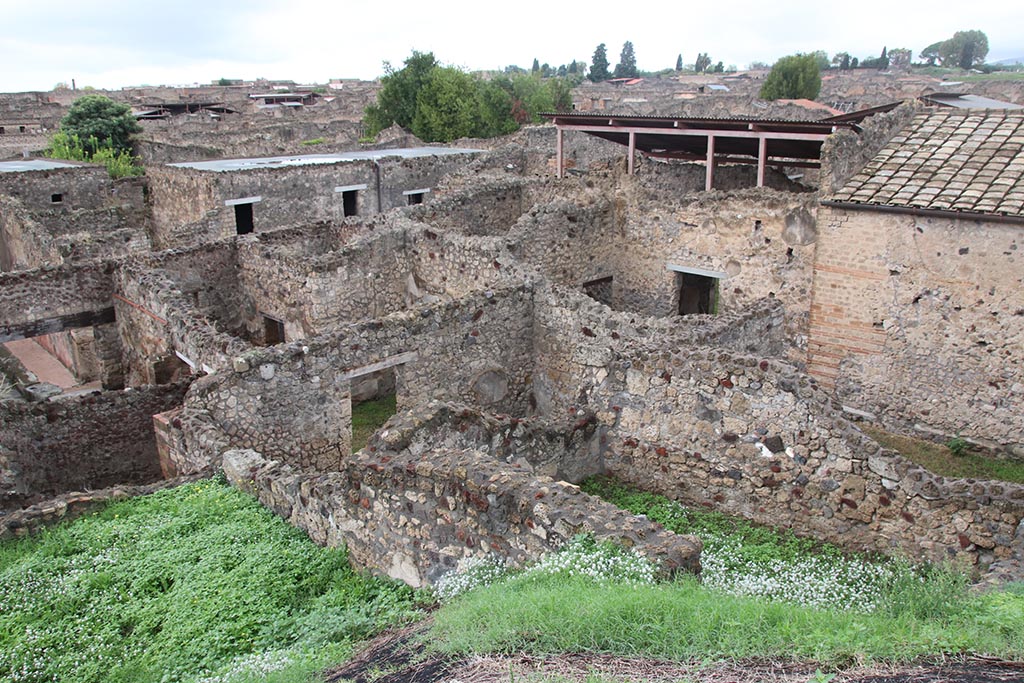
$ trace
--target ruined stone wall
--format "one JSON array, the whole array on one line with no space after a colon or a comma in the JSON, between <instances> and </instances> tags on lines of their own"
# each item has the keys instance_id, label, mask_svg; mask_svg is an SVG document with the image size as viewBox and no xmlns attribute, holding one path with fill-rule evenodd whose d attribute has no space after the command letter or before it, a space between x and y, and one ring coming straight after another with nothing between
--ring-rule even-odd
<instances>
[{"instance_id":1,"label":"ruined stone wall","mask_svg":"<svg viewBox=\"0 0 1024 683\"><path fill-rule=\"evenodd\" d=\"M848 405L875 414L882 424L905 431L915 426L947 436L958 434L1024 455L1024 432L1019 417L1024 410L1024 280L1017 255L1022 243L1020 226L974 220L921 217L832 207L826 210L818 243L811 322L811 371Z\"/></svg>"},{"instance_id":2,"label":"ruined stone wall","mask_svg":"<svg viewBox=\"0 0 1024 683\"><path fill-rule=\"evenodd\" d=\"M478 183L462 192L439 197L427 204L415 207L410 213L410 217L438 227L471 235L499 236L506 234L527 208L524 204L523 180L516 178L500 178Z\"/></svg>"},{"instance_id":3,"label":"ruined stone wall","mask_svg":"<svg viewBox=\"0 0 1024 683\"><path fill-rule=\"evenodd\" d=\"M413 302L426 303L439 300L457 299L470 293L514 284L520 281L518 273L505 248L506 242L500 238L482 237L468 237L417 226L407 230L408 253L417 291L409 293Z\"/></svg>"},{"instance_id":4,"label":"ruined stone wall","mask_svg":"<svg viewBox=\"0 0 1024 683\"><path fill-rule=\"evenodd\" d=\"M245 339L255 322L255 308L238 281L235 248L230 242L214 246L169 251L136 259L119 270L115 304L129 385L154 383L162 363L173 361L175 351L182 353L194 364L196 370L228 368L230 358L252 346Z\"/></svg>"},{"instance_id":5,"label":"ruined stone wall","mask_svg":"<svg viewBox=\"0 0 1024 683\"><path fill-rule=\"evenodd\" d=\"M144 131L135 145L137 152L147 164L158 164L230 158L337 152L355 148L362 133L361 122L348 120L312 121L291 115L272 117L262 113L226 115L216 120L204 114L192 116L177 116L164 120L142 121ZM318 144L302 144L313 140L323 140Z\"/></svg>"},{"instance_id":6,"label":"ruined stone wall","mask_svg":"<svg viewBox=\"0 0 1024 683\"><path fill-rule=\"evenodd\" d=\"M225 473L233 484L256 495L263 504L308 533L315 542L335 546L345 544L353 562L403 581L415 587L433 584L465 557L498 555L518 567L556 548L578 533L591 533L600 541L610 540L638 550L657 562L667 574L681 571L699 571L700 541L694 537L678 536L641 517L637 517L583 493L573 486L512 470L483 453L469 450L435 450L426 458L407 452L361 453L343 464L340 471L322 474L303 474L252 451L229 451L224 458Z\"/></svg>"},{"instance_id":7,"label":"ruined stone wall","mask_svg":"<svg viewBox=\"0 0 1024 683\"><path fill-rule=\"evenodd\" d=\"M259 311L285 322L287 339L291 340L317 334L344 323L383 316L406 308L406 281L411 272L406 251L405 233L401 230L391 230L372 235L337 249L316 255L293 255L288 253L290 247L271 249L254 240L241 240L238 277Z\"/></svg>"},{"instance_id":8,"label":"ruined stone wall","mask_svg":"<svg viewBox=\"0 0 1024 683\"><path fill-rule=\"evenodd\" d=\"M764 299L745 310L716 316L702 315L666 319L650 318L614 311L578 292L553 287L541 289L534 312L536 365L534 376L534 395L539 413L555 420L590 403L590 393L607 380L610 364L635 352L637 348L687 349L696 346L715 345L729 350L771 357L777 356L785 348L784 325L784 310L776 299Z\"/></svg>"},{"instance_id":9,"label":"ruined stone wall","mask_svg":"<svg viewBox=\"0 0 1024 683\"><path fill-rule=\"evenodd\" d=\"M147 483L161 478L152 425L152 416L181 404L187 383L119 392L109 392L39 404L11 402L0 403L0 421L5 426L0 432L0 509L5 510L25 506L68 491L102 488L121 483Z\"/></svg>"},{"instance_id":10,"label":"ruined stone wall","mask_svg":"<svg viewBox=\"0 0 1024 683\"><path fill-rule=\"evenodd\" d=\"M723 313L743 310L764 297L777 297L787 310L786 331L790 341L789 358L801 364L805 359L815 242L818 238L817 203L813 196L762 190L748 190L732 193L702 193L678 203L661 204L658 210L644 209L645 195L632 193L628 184L622 196L632 203L621 237L607 253L609 275L613 275L613 308L656 316L675 316L679 309L679 275L667 266L698 269L726 275L718 280L717 311Z\"/></svg>"},{"instance_id":11,"label":"ruined stone wall","mask_svg":"<svg viewBox=\"0 0 1024 683\"><path fill-rule=\"evenodd\" d=\"M113 264L103 262L89 262L80 264L55 267L46 267L0 274L0 291L4 292L0 300L0 325L21 325L31 322L90 311L96 311L110 307L113 289Z\"/></svg>"},{"instance_id":12,"label":"ruined stone wall","mask_svg":"<svg viewBox=\"0 0 1024 683\"><path fill-rule=\"evenodd\" d=\"M674 203L685 195L704 191L706 186L706 165L702 163L657 160L638 153L635 162L635 192L645 192L651 201ZM755 188L757 181L757 166L750 164L717 164L713 176L713 189L722 192ZM786 174L768 166L765 170L765 187L784 192L806 192L814 188L789 180Z\"/></svg>"},{"instance_id":13,"label":"ruined stone wall","mask_svg":"<svg viewBox=\"0 0 1024 683\"><path fill-rule=\"evenodd\" d=\"M521 418L489 413L463 404L433 402L393 416L384 428L369 440L370 452L407 451L416 455L424 455L436 450L472 450L484 452L496 462L504 462L512 469L568 482L577 483L602 471L601 443L592 414L554 416L552 422L536 417Z\"/></svg>"},{"instance_id":14,"label":"ruined stone wall","mask_svg":"<svg viewBox=\"0 0 1024 683\"><path fill-rule=\"evenodd\" d=\"M901 554L916 560L953 561L982 569L995 560L1024 555L1024 485L941 478L879 446L842 418L824 390L783 363L709 348L634 355L610 366L607 381L595 391L593 406L601 423L610 425L606 466L613 475L692 505L703 505L833 542L844 547Z\"/></svg>"},{"instance_id":15,"label":"ruined stone wall","mask_svg":"<svg viewBox=\"0 0 1024 683\"><path fill-rule=\"evenodd\" d=\"M475 159L478 155L465 153L450 155L412 158L386 157L379 161L381 172L381 210L385 211L394 207L407 206L409 201L403 193L410 190L431 189L425 199L427 203L433 200L432 194L446 175L464 167Z\"/></svg>"},{"instance_id":16,"label":"ruined stone wall","mask_svg":"<svg viewBox=\"0 0 1024 683\"><path fill-rule=\"evenodd\" d=\"M150 186L150 202L153 220L153 245L155 249L163 249L194 244L224 236L224 229L219 214L224 202L218 195L213 174L196 173L190 170L167 166L154 166L147 169Z\"/></svg>"},{"instance_id":17,"label":"ruined stone wall","mask_svg":"<svg viewBox=\"0 0 1024 683\"><path fill-rule=\"evenodd\" d=\"M396 368L399 408L404 408L436 399L468 402L494 411L519 415L526 414L532 369L532 293L524 287L470 295L461 300L394 314L380 320L350 325L327 335L293 344L250 351L233 360L232 370L211 381L198 383L185 413L208 413L208 421L226 434L232 447L252 449L297 466L334 470L350 451L350 413L349 384L351 371L398 358L402 361Z\"/></svg>"},{"instance_id":18,"label":"ruined stone wall","mask_svg":"<svg viewBox=\"0 0 1024 683\"><path fill-rule=\"evenodd\" d=\"M585 282L608 275L613 271L607 255L616 248L619 234L617 230L620 218L612 201L599 193L590 193L581 200L558 199L535 205L522 215L507 235L510 251L518 260L559 284L578 286Z\"/></svg>"},{"instance_id":19,"label":"ruined stone wall","mask_svg":"<svg viewBox=\"0 0 1024 683\"><path fill-rule=\"evenodd\" d=\"M874 158L896 133L911 122L921 106L913 102L907 102L892 111L873 115L865 120L857 133L847 129L841 129L826 139L821 150L820 190L825 196L838 190L870 161Z\"/></svg>"}]
</instances>

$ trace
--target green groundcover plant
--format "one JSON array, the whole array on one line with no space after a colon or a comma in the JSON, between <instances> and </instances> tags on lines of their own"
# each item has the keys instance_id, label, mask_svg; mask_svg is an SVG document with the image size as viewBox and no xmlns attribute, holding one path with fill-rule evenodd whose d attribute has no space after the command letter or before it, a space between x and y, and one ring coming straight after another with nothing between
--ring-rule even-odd
<instances>
[{"instance_id":1,"label":"green groundcover plant","mask_svg":"<svg viewBox=\"0 0 1024 683\"><path fill-rule=\"evenodd\" d=\"M0 681L194 681L307 680L310 673L348 657L353 643L417 613L417 594L403 585L357 574L350 568L344 550L318 548L303 534L262 508L254 499L213 479L110 505L97 514L43 532L38 537L0 543Z\"/></svg>"},{"instance_id":2,"label":"green groundcover plant","mask_svg":"<svg viewBox=\"0 0 1024 683\"><path fill-rule=\"evenodd\" d=\"M639 492L604 478L586 483L583 488L637 514L644 514L678 533L694 533L704 540L702 579L686 576L663 582L655 581L655 568L635 552L578 539L524 571L512 571L498 561L468 561L437 585L442 607L435 616L433 648L452 653L515 652L598 652L689 660L763 658L815 661L832 668L868 661L899 661L977 652L1024 660L1024 590L1015 584L1002 591L976 595L967 590L967 578L953 570L901 560L844 553L840 549L711 512L691 510L660 496Z\"/></svg>"}]
</instances>

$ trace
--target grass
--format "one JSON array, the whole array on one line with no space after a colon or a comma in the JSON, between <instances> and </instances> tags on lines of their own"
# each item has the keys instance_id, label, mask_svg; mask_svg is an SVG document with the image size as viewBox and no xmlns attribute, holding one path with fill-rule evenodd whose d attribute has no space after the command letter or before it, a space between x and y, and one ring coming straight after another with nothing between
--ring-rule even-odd
<instances>
[{"instance_id":1,"label":"grass","mask_svg":"<svg viewBox=\"0 0 1024 683\"><path fill-rule=\"evenodd\" d=\"M108 506L99 513L43 532L37 537L0 543L0 680L22 682L62 680L69 682L118 681L298 681L349 655L353 643L416 613L416 595L404 585L360 575L351 570L344 550L317 548L306 536L260 506L254 499L217 481L207 480Z\"/></svg>"},{"instance_id":2,"label":"grass","mask_svg":"<svg viewBox=\"0 0 1024 683\"><path fill-rule=\"evenodd\" d=\"M1024 483L1024 461L1008 459L997 459L983 455L969 448L957 455L949 446L915 438L888 433L875 427L865 425L860 428L883 446L896 451L908 459L939 475L955 478L993 479L1013 483Z\"/></svg>"},{"instance_id":3,"label":"grass","mask_svg":"<svg viewBox=\"0 0 1024 683\"><path fill-rule=\"evenodd\" d=\"M594 580L586 570L559 573L525 572L462 593L435 613L433 648L450 653L510 653L523 650L533 653L593 652L683 660L764 659L816 662L829 669L870 662L898 662L963 653L983 653L1024 660L1024 590L1015 588L979 596L968 593L964 576L940 568L845 554L836 547L796 538L789 531L777 531L710 512L689 510L660 496L639 492L607 479L587 481L584 487L633 512L644 514L676 532L698 533L705 542L703 582L689 576L663 583ZM826 599L804 595L807 585Z\"/></svg>"},{"instance_id":4,"label":"grass","mask_svg":"<svg viewBox=\"0 0 1024 683\"><path fill-rule=\"evenodd\" d=\"M365 401L352 406L352 442L351 449L353 454L365 447L369 439L397 410L396 394L390 394L381 398Z\"/></svg>"}]
</instances>

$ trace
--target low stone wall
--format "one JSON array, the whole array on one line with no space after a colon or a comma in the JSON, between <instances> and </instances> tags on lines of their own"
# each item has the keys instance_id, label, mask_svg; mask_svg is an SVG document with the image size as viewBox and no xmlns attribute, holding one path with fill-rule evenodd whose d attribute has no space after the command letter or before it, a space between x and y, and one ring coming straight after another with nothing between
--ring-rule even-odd
<instances>
[{"instance_id":1,"label":"low stone wall","mask_svg":"<svg viewBox=\"0 0 1024 683\"><path fill-rule=\"evenodd\" d=\"M632 357L610 365L606 382L595 390L593 406L602 424L610 424L606 465L611 474L692 505L703 505L826 540L848 548L906 555L916 560L953 561L982 571L993 562L1024 554L1024 485L948 479L933 474L876 444L844 419L823 389L782 362L730 354L720 349L699 349Z\"/></svg>"},{"instance_id":2,"label":"low stone wall","mask_svg":"<svg viewBox=\"0 0 1024 683\"><path fill-rule=\"evenodd\" d=\"M0 422L5 426L0 432L0 509L5 510L21 507L68 491L101 488L116 484L153 482L161 477L152 422L153 415L181 405L187 387L185 383L117 392L107 392L39 404L12 402L0 403Z\"/></svg>"},{"instance_id":3,"label":"low stone wall","mask_svg":"<svg viewBox=\"0 0 1024 683\"><path fill-rule=\"evenodd\" d=\"M479 451L435 450L423 457L406 452L362 452L345 463L340 471L323 474L301 474L279 462L266 459L254 451L231 450L224 455L224 472L233 484L256 495L262 503L310 535L315 542L335 546L344 543L354 564L379 571L416 587L432 584L465 557L497 555L519 566L555 548L579 533L592 533L598 540L610 540L636 549L658 562L667 575L679 571L699 572L700 541L694 537L676 535L643 518L632 515L588 495L571 485L515 471Z\"/></svg>"},{"instance_id":4,"label":"low stone wall","mask_svg":"<svg viewBox=\"0 0 1024 683\"><path fill-rule=\"evenodd\" d=\"M160 481L152 484L135 486L125 485L92 491L67 493L23 509L0 515L0 541L32 535L50 526L75 519L100 509L111 503L134 497L152 494L159 491L201 479L198 475Z\"/></svg>"},{"instance_id":5,"label":"low stone wall","mask_svg":"<svg viewBox=\"0 0 1024 683\"><path fill-rule=\"evenodd\" d=\"M582 411L555 422L537 418L520 418L497 414L489 414L463 404L434 402L394 416L369 441L367 451L408 451L415 455L423 455L435 450L475 450L484 452L496 462L506 463L512 469L576 483L603 471L602 453L603 441L600 437L594 416Z\"/></svg>"}]
</instances>

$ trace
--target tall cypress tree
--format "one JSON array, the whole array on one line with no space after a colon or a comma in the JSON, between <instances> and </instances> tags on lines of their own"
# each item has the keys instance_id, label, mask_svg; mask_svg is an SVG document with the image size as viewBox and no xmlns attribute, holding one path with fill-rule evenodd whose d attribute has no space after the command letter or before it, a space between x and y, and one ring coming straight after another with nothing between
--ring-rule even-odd
<instances>
[{"instance_id":1,"label":"tall cypress tree","mask_svg":"<svg viewBox=\"0 0 1024 683\"><path fill-rule=\"evenodd\" d=\"M630 41L626 41L623 46L618 63L615 68L614 75L617 78L634 78L638 77L638 73L633 45Z\"/></svg>"},{"instance_id":2,"label":"tall cypress tree","mask_svg":"<svg viewBox=\"0 0 1024 683\"><path fill-rule=\"evenodd\" d=\"M593 82L598 82L608 80L611 76L608 70L609 63L607 58L606 45L603 42L596 47L592 60L592 64L588 78Z\"/></svg>"}]
</instances>

